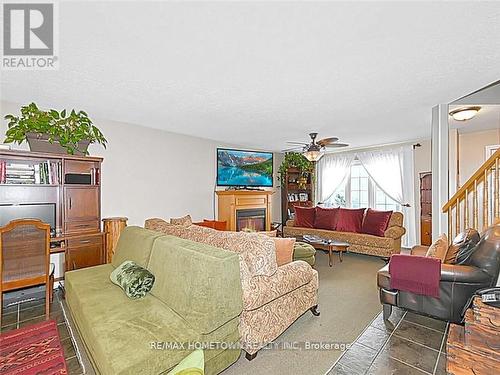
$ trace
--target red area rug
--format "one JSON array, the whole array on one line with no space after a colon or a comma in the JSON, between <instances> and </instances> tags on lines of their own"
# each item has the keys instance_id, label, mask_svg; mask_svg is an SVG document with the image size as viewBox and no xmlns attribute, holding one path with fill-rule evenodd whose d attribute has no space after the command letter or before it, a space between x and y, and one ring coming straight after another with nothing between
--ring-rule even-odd
<instances>
[{"instance_id":1,"label":"red area rug","mask_svg":"<svg viewBox=\"0 0 500 375\"><path fill-rule=\"evenodd\" d=\"M32 375L36 374L41 375L67 374L67 369L56 323L53 319L7 332L0 335L0 374L5 375Z\"/></svg>"}]
</instances>

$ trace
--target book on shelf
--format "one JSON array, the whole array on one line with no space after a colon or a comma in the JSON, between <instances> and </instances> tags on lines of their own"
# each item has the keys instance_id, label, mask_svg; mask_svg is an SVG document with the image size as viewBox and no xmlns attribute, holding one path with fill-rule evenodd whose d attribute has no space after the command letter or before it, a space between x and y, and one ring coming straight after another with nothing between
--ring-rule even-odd
<instances>
[{"instance_id":1,"label":"book on shelf","mask_svg":"<svg viewBox=\"0 0 500 375\"><path fill-rule=\"evenodd\" d=\"M38 163L30 164L16 163L8 162L4 160L0 160L0 184L58 184L61 182L62 166L60 162L52 161L49 160Z\"/></svg>"},{"instance_id":2,"label":"book on shelf","mask_svg":"<svg viewBox=\"0 0 500 375\"><path fill-rule=\"evenodd\" d=\"M8 169L18 171L31 171L33 170L33 166L29 164L10 163L8 163L4 161Z\"/></svg>"},{"instance_id":3,"label":"book on shelf","mask_svg":"<svg viewBox=\"0 0 500 375\"><path fill-rule=\"evenodd\" d=\"M6 162L2 160L0 160L0 183L5 183L6 175Z\"/></svg>"},{"instance_id":4,"label":"book on shelf","mask_svg":"<svg viewBox=\"0 0 500 375\"><path fill-rule=\"evenodd\" d=\"M24 180L33 180L34 182L34 174L30 175L23 175L11 174L7 173L6 175L6 179Z\"/></svg>"},{"instance_id":5,"label":"book on shelf","mask_svg":"<svg viewBox=\"0 0 500 375\"><path fill-rule=\"evenodd\" d=\"M10 168L6 170L6 174L8 175L23 176L34 176L34 170L17 170Z\"/></svg>"}]
</instances>

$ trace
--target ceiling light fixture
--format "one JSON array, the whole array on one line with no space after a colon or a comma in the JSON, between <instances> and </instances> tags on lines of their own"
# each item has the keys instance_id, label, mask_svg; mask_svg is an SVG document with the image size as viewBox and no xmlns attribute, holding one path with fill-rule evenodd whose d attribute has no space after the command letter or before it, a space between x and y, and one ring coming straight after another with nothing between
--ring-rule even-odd
<instances>
[{"instance_id":1,"label":"ceiling light fixture","mask_svg":"<svg viewBox=\"0 0 500 375\"><path fill-rule=\"evenodd\" d=\"M466 107L457 109L450 112L449 115L452 116L454 120L461 121L466 121L471 119L476 116L479 111L482 108L479 106L473 106L469 107Z\"/></svg>"},{"instance_id":2,"label":"ceiling light fixture","mask_svg":"<svg viewBox=\"0 0 500 375\"><path fill-rule=\"evenodd\" d=\"M320 149L311 149L310 147L310 149L303 152L303 156L311 162L314 162L319 161L323 154Z\"/></svg>"}]
</instances>

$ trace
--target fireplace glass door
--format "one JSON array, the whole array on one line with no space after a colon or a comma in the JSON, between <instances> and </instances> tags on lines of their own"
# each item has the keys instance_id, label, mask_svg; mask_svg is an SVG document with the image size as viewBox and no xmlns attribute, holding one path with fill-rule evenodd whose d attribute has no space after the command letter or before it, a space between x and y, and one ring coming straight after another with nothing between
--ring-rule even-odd
<instances>
[{"instance_id":1,"label":"fireplace glass door","mask_svg":"<svg viewBox=\"0 0 500 375\"><path fill-rule=\"evenodd\" d=\"M236 211L236 231L248 231L252 232L265 231L266 225L266 209L241 209Z\"/></svg>"}]
</instances>

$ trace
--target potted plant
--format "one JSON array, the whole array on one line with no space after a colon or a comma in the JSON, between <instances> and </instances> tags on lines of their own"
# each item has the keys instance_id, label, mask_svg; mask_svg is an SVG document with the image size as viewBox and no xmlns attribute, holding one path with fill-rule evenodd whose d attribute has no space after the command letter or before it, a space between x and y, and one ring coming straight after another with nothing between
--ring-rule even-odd
<instances>
[{"instance_id":1,"label":"potted plant","mask_svg":"<svg viewBox=\"0 0 500 375\"><path fill-rule=\"evenodd\" d=\"M21 107L20 116L15 116L11 114L6 115L5 119L9 121L4 142L21 144L26 140L28 143L31 151L54 153L64 153L80 155L88 155L88 144L97 143L106 148L107 141L99 129L93 125L92 121L84 111L75 111L74 109L68 114L66 110L58 111L51 109L47 111L39 109L35 103L32 103Z\"/></svg>"},{"instance_id":2,"label":"potted plant","mask_svg":"<svg viewBox=\"0 0 500 375\"><path fill-rule=\"evenodd\" d=\"M284 159L280 166L278 170L279 178L280 176L281 183L285 183L284 179L287 171L290 168L297 168L300 174L299 180L306 181L307 183L307 178L312 171L314 167L313 163L306 159L301 153L293 152L285 153ZM299 184L302 181L298 181Z\"/></svg>"}]
</instances>

